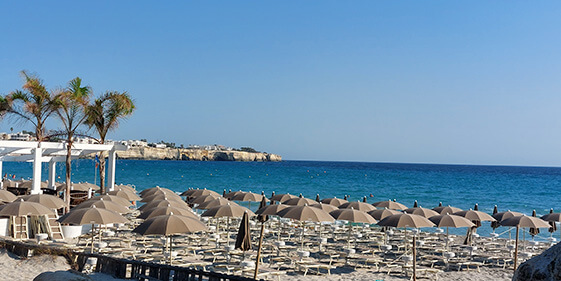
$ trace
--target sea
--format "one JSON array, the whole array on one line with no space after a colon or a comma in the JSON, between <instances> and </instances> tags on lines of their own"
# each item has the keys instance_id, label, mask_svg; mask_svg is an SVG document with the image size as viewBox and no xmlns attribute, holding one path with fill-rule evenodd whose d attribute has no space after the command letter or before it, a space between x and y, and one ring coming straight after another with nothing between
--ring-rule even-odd
<instances>
[{"instance_id":1,"label":"sea","mask_svg":"<svg viewBox=\"0 0 561 281\"><path fill-rule=\"evenodd\" d=\"M307 161L257 162L214 162L155 160L117 160L116 171L116 183L134 185L138 191L155 186L165 187L180 193L190 188L205 188L219 192L240 190L266 194L270 196L272 192L299 195L313 199L318 195L322 198L349 196L349 200L362 200L366 196L369 203L385 200L395 200L411 208L417 199L419 206L432 209L441 203L466 210L478 205L480 211L491 213L496 204L500 212L510 210L524 213L530 216L534 209L538 216L546 214L553 208L555 212L561 212L561 167L531 167L386 163ZM72 182L99 182L95 161L87 159L73 160ZM32 177L32 163L23 162L4 162L3 173L18 179ZM57 179L64 182L65 163L57 163ZM493 231L487 222L477 231L482 235L487 235ZM545 239L551 235L545 228L535 239ZM47 179L47 165L43 164L43 180ZM450 230L457 233L465 233L465 229ZM258 204L253 202L251 209L255 210ZM497 233L509 230L497 228ZM559 240L559 232L555 235Z\"/></svg>"}]
</instances>

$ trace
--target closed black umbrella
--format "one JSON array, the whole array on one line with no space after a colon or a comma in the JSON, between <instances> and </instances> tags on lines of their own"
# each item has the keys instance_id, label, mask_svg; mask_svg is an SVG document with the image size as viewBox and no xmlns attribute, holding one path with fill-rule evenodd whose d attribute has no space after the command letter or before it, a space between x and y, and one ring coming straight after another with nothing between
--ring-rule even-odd
<instances>
[{"instance_id":1,"label":"closed black umbrella","mask_svg":"<svg viewBox=\"0 0 561 281\"><path fill-rule=\"evenodd\" d=\"M268 215L258 215L258 219L261 223L260 237L258 246L258 250L256 260L256 266L254 274L254 279L257 279L258 270L260 257L263 239L264 225L264 224L268 219ZM262 200L260 203L259 209L261 209L267 206L266 198L264 196Z\"/></svg>"},{"instance_id":2,"label":"closed black umbrella","mask_svg":"<svg viewBox=\"0 0 561 281\"><path fill-rule=\"evenodd\" d=\"M493 229L493 231L500 226L500 221L498 220L491 222L491 226ZM495 204L493 211L493 215L497 214L498 212L497 204L496 206Z\"/></svg>"},{"instance_id":3,"label":"closed black umbrella","mask_svg":"<svg viewBox=\"0 0 561 281\"><path fill-rule=\"evenodd\" d=\"M239 249L243 251L247 251L247 250L251 249L251 241L249 225L249 216L247 211L243 215L239 230L237 236L235 244L235 249Z\"/></svg>"},{"instance_id":4,"label":"closed black umbrella","mask_svg":"<svg viewBox=\"0 0 561 281\"><path fill-rule=\"evenodd\" d=\"M530 227L529 232L532 236L533 237L538 234L540 233L538 232L540 232L538 228L531 228ZM535 210L533 210L532 215L532 217L536 217L537 215Z\"/></svg>"}]
</instances>

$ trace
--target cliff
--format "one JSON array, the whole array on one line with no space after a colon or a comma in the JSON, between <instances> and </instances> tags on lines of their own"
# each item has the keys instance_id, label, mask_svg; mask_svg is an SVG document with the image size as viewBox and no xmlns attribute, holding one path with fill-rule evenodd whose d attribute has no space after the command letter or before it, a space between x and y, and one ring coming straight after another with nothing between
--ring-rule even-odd
<instances>
[{"instance_id":1,"label":"cliff","mask_svg":"<svg viewBox=\"0 0 561 281\"><path fill-rule=\"evenodd\" d=\"M280 155L256 152L258 153L239 151L217 151L197 149L158 148L150 147L133 147L126 151L117 151L118 158L123 159L161 160L181 160L204 161L264 161L280 161L283 159Z\"/></svg>"}]
</instances>

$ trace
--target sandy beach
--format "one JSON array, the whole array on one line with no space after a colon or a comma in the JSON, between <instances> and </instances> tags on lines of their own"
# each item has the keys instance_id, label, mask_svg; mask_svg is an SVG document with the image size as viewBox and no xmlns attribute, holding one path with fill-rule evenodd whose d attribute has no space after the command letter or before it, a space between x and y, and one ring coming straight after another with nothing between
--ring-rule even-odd
<instances>
[{"instance_id":1,"label":"sandy beach","mask_svg":"<svg viewBox=\"0 0 561 281\"><path fill-rule=\"evenodd\" d=\"M26 259L22 259L4 250L0 250L0 265L3 269L0 273L0 280L33 280L35 277L44 272L57 272L61 277L62 272L70 270L70 266L63 257L55 257L47 255L37 256ZM331 275L324 274L320 275L314 275L288 274L280 276L281 280L309 281L346 280L368 281L369 280L385 280L389 281L406 280L410 277L389 275L383 273L379 273L364 269L339 268L332 271ZM512 279L512 270L495 268L491 269L487 268L482 268L480 272L475 270L465 271L460 271L442 272L437 275L438 280L449 281L457 280L460 281L476 281L491 280L504 281ZM117 279L105 274L97 273L84 276L84 280L103 281L116 281L125 279ZM426 279L421 274L420 279ZM69 272L67 276L74 276Z\"/></svg>"}]
</instances>

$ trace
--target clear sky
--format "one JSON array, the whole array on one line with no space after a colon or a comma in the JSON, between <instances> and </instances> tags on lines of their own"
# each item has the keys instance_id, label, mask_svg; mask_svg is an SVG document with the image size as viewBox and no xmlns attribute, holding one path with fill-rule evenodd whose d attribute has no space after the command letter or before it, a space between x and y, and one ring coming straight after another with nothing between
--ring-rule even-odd
<instances>
[{"instance_id":1,"label":"clear sky","mask_svg":"<svg viewBox=\"0 0 561 281\"><path fill-rule=\"evenodd\" d=\"M0 94L6 94L22 85L19 70L36 72L52 88L63 85L78 75L99 94L107 90L127 91L136 99L137 112L109 137L115 139L140 139L173 141L179 144L222 144L233 147L250 146L258 150L281 154L284 159L385 162L452 163L561 166L561 1L160 1L1 1L0 6ZM14 122L5 120L0 123L0 131L9 131Z\"/></svg>"}]
</instances>

